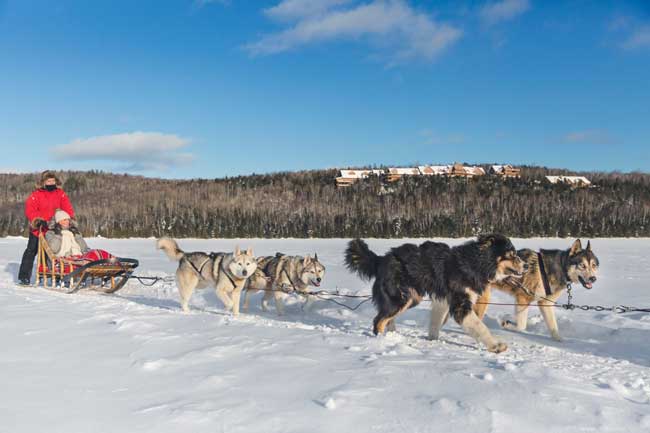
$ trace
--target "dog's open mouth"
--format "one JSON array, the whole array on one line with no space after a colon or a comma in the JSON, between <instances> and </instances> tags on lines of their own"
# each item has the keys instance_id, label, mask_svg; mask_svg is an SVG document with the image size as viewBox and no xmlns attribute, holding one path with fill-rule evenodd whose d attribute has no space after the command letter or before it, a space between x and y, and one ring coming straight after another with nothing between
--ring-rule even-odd
<instances>
[{"instance_id":1,"label":"dog's open mouth","mask_svg":"<svg viewBox=\"0 0 650 433\"><path fill-rule=\"evenodd\" d=\"M320 282L316 281L312 281L312 284L317 287L320 287Z\"/></svg>"},{"instance_id":2,"label":"dog's open mouth","mask_svg":"<svg viewBox=\"0 0 650 433\"><path fill-rule=\"evenodd\" d=\"M522 270L522 272L519 272L514 269L511 268L507 270L509 271L508 276L509 277L510 277L518 279L522 278L524 274Z\"/></svg>"},{"instance_id":3,"label":"dog's open mouth","mask_svg":"<svg viewBox=\"0 0 650 433\"><path fill-rule=\"evenodd\" d=\"M591 282L588 282L584 280L580 275L578 278L580 282L583 286L585 288L591 290L593 286Z\"/></svg>"}]
</instances>

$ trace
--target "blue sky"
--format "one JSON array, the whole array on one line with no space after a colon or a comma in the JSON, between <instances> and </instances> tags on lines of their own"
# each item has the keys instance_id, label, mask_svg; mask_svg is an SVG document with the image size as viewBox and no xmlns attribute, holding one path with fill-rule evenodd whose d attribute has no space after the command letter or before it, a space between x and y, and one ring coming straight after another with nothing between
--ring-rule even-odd
<instances>
[{"instance_id":1,"label":"blue sky","mask_svg":"<svg viewBox=\"0 0 650 433\"><path fill-rule=\"evenodd\" d=\"M650 1L578 1L504 0L494 1L326 0L280 0L58 1L0 0L0 144L3 154L0 171L35 171L47 168L97 169L175 178L212 177L289 170L381 164L510 162L587 170L650 170Z\"/></svg>"}]
</instances>

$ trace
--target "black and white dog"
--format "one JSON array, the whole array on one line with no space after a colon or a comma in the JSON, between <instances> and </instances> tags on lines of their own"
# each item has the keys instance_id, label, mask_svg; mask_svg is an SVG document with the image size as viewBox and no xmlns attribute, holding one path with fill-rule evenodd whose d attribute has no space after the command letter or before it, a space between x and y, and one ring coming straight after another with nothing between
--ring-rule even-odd
<instances>
[{"instance_id":1,"label":"black and white dog","mask_svg":"<svg viewBox=\"0 0 650 433\"><path fill-rule=\"evenodd\" d=\"M526 265L517 255L514 247L508 238L499 234L481 236L460 246L450 247L446 244L428 241L420 245L406 244L392 249L382 257L374 253L363 240L357 239L350 242L345 253L345 262L348 268L363 278L375 280L372 289L372 299L378 311L373 323L373 333L378 334L395 328L394 320L400 314L418 304L426 296L430 296L433 303L429 333L429 339L437 339L441 328L451 314L467 333L486 346L489 351L498 353L507 349L507 345L495 339L473 310L473 306L488 284L510 277L521 277Z\"/></svg>"}]
</instances>

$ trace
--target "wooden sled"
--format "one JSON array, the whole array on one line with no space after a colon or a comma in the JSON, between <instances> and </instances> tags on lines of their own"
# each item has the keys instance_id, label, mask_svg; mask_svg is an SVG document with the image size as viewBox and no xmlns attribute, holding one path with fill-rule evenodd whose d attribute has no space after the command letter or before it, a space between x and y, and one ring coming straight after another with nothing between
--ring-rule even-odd
<instances>
[{"instance_id":1,"label":"wooden sled","mask_svg":"<svg viewBox=\"0 0 650 433\"><path fill-rule=\"evenodd\" d=\"M139 264L138 260L127 258L114 258L92 261L69 258L56 257L46 240L42 231L39 236L37 259L37 265L36 286L53 289L59 284L65 293L74 293L81 289L88 289L106 293L113 293L122 288Z\"/></svg>"}]
</instances>

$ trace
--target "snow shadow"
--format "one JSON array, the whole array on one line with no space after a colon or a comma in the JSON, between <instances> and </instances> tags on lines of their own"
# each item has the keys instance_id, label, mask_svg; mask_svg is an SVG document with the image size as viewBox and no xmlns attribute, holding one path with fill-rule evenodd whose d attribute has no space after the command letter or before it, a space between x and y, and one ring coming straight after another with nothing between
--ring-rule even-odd
<instances>
[{"instance_id":1,"label":"snow shadow","mask_svg":"<svg viewBox=\"0 0 650 433\"><path fill-rule=\"evenodd\" d=\"M540 317L532 316L529 320L528 330L523 333L504 329L500 325L500 318L505 315L495 311L493 315L486 315L484 322L493 334L507 343L514 340L558 349L575 353L585 353L622 360L646 367L650 366L650 345L646 344L650 332L646 323L650 321L650 314L628 315L624 326L612 326L611 322L598 323L598 317L569 316L558 317L560 332L564 339L561 343L551 339L545 324ZM347 334L371 335L372 320L376 310L370 300L353 311L322 299L317 299L308 307L304 309L304 298L294 295L284 297L285 314L278 317L273 300L267 312L261 308L262 293L252 294L249 311L241 311L241 315L257 317L281 323L314 327L328 327ZM134 287L132 292L120 293L119 297L144 306L181 313L181 307L175 287L165 291L155 291ZM417 307L407 311L397 319L397 333L426 340L430 313L428 303L423 303ZM212 290L201 290L194 295L190 305L191 311L224 316L230 316ZM455 336L466 335L451 318L441 331L440 339L448 344L466 347L475 347L454 340ZM353 309L364 299L335 298ZM9 263L6 270L16 276L19 263Z\"/></svg>"},{"instance_id":2,"label":"snow shadow","mask_svg":"<svg viewBox=\"0 0 650 433\"><path fill-rule=\"evenodd\" d=\"M578 353L589 353L599 356L604 356L628 361L632 363L646 367L650 367L650 346L647 341L650 336L650 329L637 327L634 320L625 320L633 326L613 327L599 324L591 321L572 321L565 332L566 342L562 344L562 348ZM560 332L562 332L562 324L560 324Z\"/></svg>"},{"instance_id":3,"label":"snow shadow","mask_svg":"<svg viewBox=\"0 0 650 433\"><path fill-rule=\"evenodd\" d=\"M20 263L18 262L9 262L5 267L4 271L11 276L12 279L14 283L18 283L18 275L20 267Z\"/></svg>"},{"instance_id":4,"label":"snow shadow","mask_svg":"<svg viewBox=\"0 0 650 433\"><path fill-rule=\"evenodd\" d=\"M274 300L269 301L270 308L266 312L261 308L262 292L251 295L249 310L243 313L281 322L307 325L312 326L326 326L350 333L351 328L359 328L360 332L366 330L368 326L358 326L360 321L370 324L374 313L374 308L370 300L358 306L365 299L341 300L336 300L352 308L359 307L353 311L324 299L316 299L307 307L304 298L296 295L285 296L283 300L285 308L284 315L280 316L276 312Z\"/></svg>"},{"instance_id":5,"label":"snow shadow","mask_svg":"<svg viewBox=\"0 0 650 433\"><path fill-rule=\"evenodd\" d=\"M505 336L526 340L528 342L551 347L575 353L584 353L621 360L646 367L650 366L650 346L646 343L650 335L650 329L642 324L650 320L650 313L629 315L617 318L624 321L626 325L604 324L598 321L612 318L611 312L604 315L588 317L584 315L572 317L558 317L558 327L563 340L559 342L550 338L549 332L544 321L535 316L529 318L528 331L522 332L501 328L497 319L486 317L485 321L489 328L501 333Z\"/></svg>"},{"instance_id":6,"label":"snow shadow","mask_svg":"<svg viewBox=\"0 0 650 433\"><path fill-rule=\"evenodd\" d=\"M179 302L171 299L159 298L155 298L141 295L133 294L115 294L115 296L128 301L145 306L150 307L171 311L182 312L182 310Z\"/></svg>"}]
</instances>

